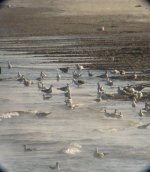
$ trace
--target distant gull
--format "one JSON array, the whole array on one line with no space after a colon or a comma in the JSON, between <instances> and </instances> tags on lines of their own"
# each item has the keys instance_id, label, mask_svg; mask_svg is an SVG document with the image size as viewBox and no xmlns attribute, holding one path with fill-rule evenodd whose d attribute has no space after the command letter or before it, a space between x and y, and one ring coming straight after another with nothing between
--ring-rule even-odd
<instances>
[{"instance_id":1,"label":"distant gull","mask_svg":"<svg viewBox=\"0 0 150 172\"><path fill-rule=\"evenodd\" d=\"M38 81L37 85L38 83L38 88L41 89L45 89L43 85L43 82L42 81Z\"/></svg>"},{"instance_id":2,"label":"distant gull","mask_svg":"<svg viewBox=\"0 0 150 172\"><path fill-rule=\"evenodd\" d=\"M52 93L52 89L53 85L49 85L51 86L48 88L42 89L41 91L48 94Z\"/></svg>"},{"instance_id":3,"label":"distant gull","mask_svg":"<svg viewBox=\"0 0 150 172\"><path fill-rule=\"evenodd\" d=\"M57 88L59 90L64 91L68 91L69 89L69 84L67 82L67 85L63 87Z\"/></svg>"},{"instance_id":4,"label":"distant gull","mask_svg":"<svg viewBox=\"0 0 150 172\"><path fill-rule=\"evenodd\" d=\"M77 78L81 77L82 74L76 71L73 72L73 78L75 79L79 79Z\"/></svg>"},{"instance_id":5,"label":"distant gull","mask_svg":"<svg viewBox=\"0 0 150 172\"><path fill-rule=\"evenodd\" d=\"M107 79L107 85L112 86L113 86L113 81L108 78Z\"/></svg>"},{"instance_id":6,"label":"distant gull","mask_svg":"<svg viewBox=\"0 0 150 172\"><path fill-rule=\"evenodd\" d=\"M8 69L11 69L12 67L12 63L11 65L10 61L8 61Z\"/></svg>"},{"instance_id":7,"label":"distant gull","mask_svg":"<svg viewBox=\"0 0 150 172\"><path fill-rule=\"evenodd\" d=\"M150 104L147 102L145 102L145 108L142 108L147 112L149 112L150 110Z\"/></svg>"},{"instance_id":8,"label":"distant gull","mask_svg":"<svg viewBox=\"0 0 150 172\"><path fill-rule=\"evenodd\" d=\"M104 92L104 87L101 85L100 84L98 81L97 86L97 91L100 92L98 91Z\"/></svg>"},{"instance_id":9,"label":"distant gull","mask_svg":"<svg viewBox=\"0 0 150 172\"><path fill-rule=\"evenodd\" d=\"M104 158L105 155L108 155L108 153L101 152L98 148L96 148L93 154L95 158L102 159L100 158Z\"/></svg>"},{"instance_id":10,"label":"distant gull","mask_svg":"<svg viewBox=\"0 0 150 172\"><path fill-rule=\"evenodd\" d=\"M73 83L79 87L79 86L84 84L86 83L82 80L78 80L74 79L73 80L72 79Z\"/></svg>"},{"instance_id":11,"label":"distant gull","mask_svg":"<svg viewBox=\"0 0 150 172\"><path fill-rule=\"evenodd\" d=\"M140 110L139 115L141 117L145 116L143 115L145 114L141 111L143 110Z\"/></svg>"},{"instance_id":12,"label":"distant gull","mask_svg":"<svg viewBox=\"0 0 150 172\"><path fill-rule=\"evenodd\" d=\"M92 74L91 71L88 70L88 76L91 77L93 76L93 72Z\"/></svg>"},{"instance_id":13,"label":"distant gull","mask_svg":"<svg viewBox=\"0 0 150 172\"><path fill-rule=\"evenodd\" d=\"M84 69L83 65L76 64L77 71L78 69L79 71Z\"/></svg>"},{"instance_id":14,"label":"distant gull","mask_svg":"<svg viewBox=\"0 0 150 172\"><path fill-rule=\"evenodd\" d=\"M109 72L113 73L111 74L120 74L119 70L113 70Z\"/></svg>"},{"instance_id":15,"label":"distant gull","mask_svg":"<svg viewBox=\"0 0 150 172\"><path fill-rule=\"evenodd\" d=\"M105 31L105 27L103 25L101 29L103 31Z\"/></svg>"},{"instance_id":16,"label":"distant gull","mask_svg":"<svg viewBox=\"0 0 150 172\"><path fill-rule=\"evenodd\" d=\"M134 71L133 78L134 79L136 80L138 76L137 75Z\"/></svg>"},{"instance_id":17,"label":"distant gull","mask_svg":"<svg viewBox=\"0 0 150 172\"><path fill-rule=\"evenodd\" d=\"M28 80L24 78L24 84L25 86L29 86L34 83L30 80Z\"/></svg>"},{"instance_id":18,"label":"distant gull","mask_svg":"<svg viewBox=\"0 0 150 172\"><path fill-rule=\"evenodd\" d=\"M68 73L69 67L65 67L63 68L58 68L64 73Z\"/></svg>"},{"instance_id":19,"label":"distant gull","mask_svg":"<svg viewBox=\"0 0 150 172\"><path fill-rule=\"evenodd\" d=\"M33 151L37 149L26 148L28 147L24 144L23 147L24 147L24 151L27 152Z\"/></svg>"},{"instance_id":20,"label":"distant gull","mask_svg":"<svg viewBox=\"0 0 150 172\"><path fill-rule=\"evenodd\" d=\"M125 75L126 74L125 70L121 70L120 73L120 75Z\"/></svg>"},{"instance_id":21,"label":"distant gull","mask_svg":"<svg viewBox=\"0 0 150 172\"><path fill-rule=\"evenodd\" d=\"M43 94L43 100L48 100L53 97L52 96L51 94L50 94Z\"/></svg>"},{"instance_id":22,"label":"distant gull","mask_svg":"<svg viewBox=\"0 0 150 172\"><path fill-rule=\"evenodd\" d=\"M57 70L57 73L56 78L58 82L61 78L61 76Z\"/></svg>"},{"instance_id":23,"label":"distant gull","mask_svg":"<svg viewBox=\"0 0 150 172\"><path fill-rule=\"evenodd\" d=\"M19 78L23 76L22 75L19 71L17 74L18 79Z\"/></svg>"},{"instance_id":24,"label":"distant gull","mask_svg":"<svg viewBox=\"0 0 150 172\"><path fill-rule=\"evenodd\" d=\"M16 79L16 80L20 82L24 81L25 78L24 75L21 75L21 76Z\"/></svg>"},{"instance_id":25,"label":"distant gull","mask_svg":"<svg viewBox=\"0 0 150 172\"><path fill-rule=\"evenodd\" d=\"M99 76L96 77L98 77L106 79L108 78L108 71L106 69L105 73Z\"/></svg>"},{"instance_id":26,"label":"distant gull","mask_svg":"<svg viewBox=\"0 0 150 172\"><path fill-rule=\"evenodd\" d=\"M40 74L40 78L39 76L36 80L41 81L45 78L44 77L48 76L43 72L41 70Z\"/></svg>"},{"instance_id":27,"label":"distant gull","mask_svg":"<svg viewBox=\"0 0 150 172\"><path fill-rule=\"evenodd\" d=\"M49 168L53 170L57 170L55 169L60 170L59 164L60 163L56 162L56 165L52 166L50 164Z\"/></svg>"},{"instance_id":28,"label":"distant gull","mask_svg":"<svg viewBox=\"0 0 150 172\"><path fill-rule=\"evenodd\" d=\"M105 111L105 116L107 117L116 118L120 118L118 119L123 118L123 116L121 112L120 111L118 115L117 110L116 108L115 111L112 113L107 112L105 108L104 113Z\"/></svg>"}]
</instances>

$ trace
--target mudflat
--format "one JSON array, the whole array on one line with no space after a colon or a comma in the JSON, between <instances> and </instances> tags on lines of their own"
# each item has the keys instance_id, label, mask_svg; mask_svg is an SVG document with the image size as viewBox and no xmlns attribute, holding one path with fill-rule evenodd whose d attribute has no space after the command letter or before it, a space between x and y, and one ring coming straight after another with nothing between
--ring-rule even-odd
<instances>
[{"instance_id":1,"label":"mudflat","mask_svg":"<svg viewBox=\"0 0 150 172\"><path fill-rule=\"evenodd\" d=\"M42 36L77 36L79 37L84 35L86 38L77 40L78 47L91 47L84 49L83 53L86 53L92 62L89 67L99 68L100 63L104 69L112 68L137 69L145 69L150 68L150 62L149 58L150 48L149 50L150 42L150 22L149 18L150 14L148 6L140 1L132 1L128 0L124 2L120 0L114 0L113 2L109 0L93 0L92 2L88 0L60 0L54 1L52 0L48 1L44 0L41 2L37 0L28 0L25 2L21 2L18 0L11 0L13 1L8 1L4 8L0 12L0 37L2 38ZM34 54L50 54L52 51L44 48L35 49ZM88 39L87 37L97 37L97 39ZM104 46L104 48L94 48L99 46ZM115 59L110 64L110 59L114 59ZM28 49L29 53L34 50ZM74 53L79 53L76 49ZM62 48L59 53L63 52Z\"/></svg>"}]
</instances>

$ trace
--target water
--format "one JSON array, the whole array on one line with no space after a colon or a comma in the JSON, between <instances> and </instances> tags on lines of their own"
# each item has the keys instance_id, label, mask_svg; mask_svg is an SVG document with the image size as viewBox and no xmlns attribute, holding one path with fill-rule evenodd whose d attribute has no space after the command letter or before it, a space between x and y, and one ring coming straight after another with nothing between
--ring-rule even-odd
<instances>
[{"instance_id":1,"label":"water","mask_svg":"<svg viewBox=\"0 0 150 172\"><path fill-rule=\"evenodd\" d=\"M2 70L0 85L0 151L0 163L7 168L9 172L47 172L52 170L48 166L60 162L60 171L69 172L97 172L101 171L106 172L141 172L149 165L150 155L150 135L149 128L145 129L138 129L137 126L150 122L149 116L145 116L141 121L138 115L139 110L144 107L144 102L138 102L137 108L132 108L131 102L127 101L109 100L103 100L99 103L95 102L97 87L97 83L99 80L105 88L106 92L112 93L117 91L117 87L127 85L129 81L115 81L113 87L106 86L106 81L96 77L105 71L91 70L95 77L89 78L86 69L82 71L82 75L81 79L85 80L85 84L79 88L72 84L72 73L75 68L75 64L68 64L71 68L67 74L60 73L63 78L58 82L56 79L57 72L56 68L68 65L67 64L43 63L43 56L28 55L24 52L14 51L4 51L0 50L0 63ZM45 72L47 76L43 81L44 85L49 87L50 83L54 85L52 96L49 100L43 100L43 93L38 89L36 77L39 77L41 71ZM70 84L73 101L73 103L78 105L74 110L67 109L65 105L63 92L56 88L64 86L68 83ZM104 111L105 107L108 111L112 111L116 108L124 114L123 119L115 119L104 117ZM19 71L33 81L32 86L26 87L21 83L15 80ZM109 153L104 158L98 159L93 156L94 151L97 146L103 152ZM38 118L35 112L51 112L51 114L44 118ZM7 68L7 62L9 59L13 66L12 70ZM24 151L23 144L27 144L27 148L33 149L33 151Z\"/></svg>"}]
</instances>

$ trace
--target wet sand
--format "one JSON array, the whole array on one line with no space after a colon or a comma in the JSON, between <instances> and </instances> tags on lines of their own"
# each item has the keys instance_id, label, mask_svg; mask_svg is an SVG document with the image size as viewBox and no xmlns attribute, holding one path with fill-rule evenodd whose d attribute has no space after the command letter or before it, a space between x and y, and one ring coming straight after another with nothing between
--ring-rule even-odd
<instances>
[{"instance_id":1,"label":"wet sand","mask_svg":"<svg viewBox=\"0 0 150 172\"><path fill-rule=\"evenodd\" d=\"M71 1L69 2L65 0L61 1L43 1L40 3L37 1L28 1L21 3L17 0L9 2L1 11L0 16L0 38L16 38L16 40L9 43L17 46L21 43L24 47L24 49L19 47L17 51L27 51L28 53L41 54L46 57L52 54L58 53L59 54L76 54L75 58L68 58L68 56L63 56L59 62L62 63L75 63L78 55L87 56L86 60L81 58L77 61L83 64L83 60L86 67L96 69L108 69L140 70L150 69L150 62L149 58L150 50L149 48L150 44L150 25L149 16L150 14L147 6L139 1L127 1L122 3L121 1L117 0L113 3L109 0L101 2L94 0L93 4L89 0L83 1ZM26 45L31 43L31 39L29 42L28 39L19 41L17 39L24 37L43 37L42 36L71 36L77 37L74 44L63 48L58 47L54 49L50 49L53 46L34 48L37 43L33 38L32 43L32 48ZM104 25L105 30L101 31Z\"/></svg>"}]
</instances>

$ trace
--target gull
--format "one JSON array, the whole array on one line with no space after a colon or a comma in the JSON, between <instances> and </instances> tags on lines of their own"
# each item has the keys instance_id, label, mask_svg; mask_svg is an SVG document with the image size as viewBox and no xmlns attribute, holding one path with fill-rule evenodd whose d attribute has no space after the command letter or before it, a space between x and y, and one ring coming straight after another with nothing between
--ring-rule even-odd
<instances>
[{"instance_id":1,"label":"gull","mask_svg":"<svg viewBox=\"0 0 150 172\"><path fill-rule=\"evenodd\" d=\"M143 110L140 110L139 115L141 117L145 116L143 115L145 114L141 111Z\"/></svg>"},{"instance_id":2,"label":"gull","mask_svg":"<svg viewBox=\"0 0 150 172\"><path fill-rule=\"evenodd\" d=\"M40 76L43 78L47 76L44 72L41 71Z\"/></svg>"},{"instance_id":3,"label":"gull","mask_svg":"<svg viewBox=\"0 0 150 172\"><path fill-rule=\"evenodd\" d=\"M56 170L60 170L59 164L60 163L56 162L56 165L52 166L50 164L49 168L53 170L58 169Z\"/></svg>"},{"instance_id":4,"label":"gull","mask_svg":"<svg viewBox=\"0 0 150 172\"><path fill-rule=\"evenodd\" d=\"M77 71L78 69L79 71L84 69L84 67L82 65L76 64Z\"/></svg>"},{"instance_id":5,"label":"gull","mask_svg":"<svg viewBox=\"0 0 150 172\"><path fill-rule=\"evenodd\" d=\"M50 94L43 94L43 100L48 100L53 97L52 96L51 94Z\"/></svg>"},{"instance_id":6,"label":"gull","mask_svg":"<svg viewBox=\"0 0 150 172\"><path fill-rule=\"evenodd\" d=\"M69 98L70 100L71 98L71 94L69 89L68 91L67 91L64 93L65 97Z\"/></svg>"},{"instance_id":7,"label":"gull","mask_svg":"<svg viewBox=\"0 0 150 172\"><path fill-rule=\"evenodd\" d=\"M82 74L75 71L73 73L73 78L75 79L79 78Z\"/></svg>"},{"instance_id":8,"label":"gull","mask_svg":"<svg viewBox=\"0 0 150 172\"><path fill-rule=\"evenodd\" d=\"M108 71L105 71L105 73L99 76L96 77L104 78L108 78Z\"/></svg>"},{"instance_id":9,"label":"gull","mask_svg":"<svg viewBox=\"0 0 150 172\"><path fill-rule=\"evenodd\" d=\"M136 79L137 79L137 74L134 72L133 78Z\"/></svg>"},{"instance_id":10,"label":"gull","mask_svg":"<svg viewBox=\"0 0 150 172\"><path fill-rule=\"evenodd\" d=\"M112 86L113 85L113 81L108 78L107 79L107 85Z\"/></svg>"},{"instance_id":11,"label":"gull","mask_svg":"<svg viewBox=\"0 0 150 172\"><path fill-rule=\"evenodd\" d=\"M91 77L94 75L88 70L88 76Z\"/></svg>"},{"instance_id":12,"label":"gull","mask_svg":"<svg viewBox=\"0 0 150 172\"><path fill-rule=\"evenodd\" d=\"M41 71L40 75L41 76L36 79L39 81L41 81L43 79L45 79L43 78L47 76L47 75Z\"/></svg>"},{"instance_id":13,"label":"gull","mask_svg":"<svg viewBox=\"0 0 150 172\"><path fill-rule=\"evenodd\" d=\"M51 86L48 88L43 89L40 91L47 93L48 94L52 93L52 89L53 85L49 85Z\"/></svg>"},{"instance_id":14,"label":"gull","mask_svg":"<svg viewBox=\"0 0 150 172\"><path fill-rule=\"evenodd\" d=\"M120 75L125 75L126 74L125 70L121 70L120 73Z\"/></svg>"},{"instance_id":15,"label":"gull","mask_svg":"<svg viewBox=\"0 0 150 172\"><path fill-rule=\"evenodd\" d=\"M21 75L21 76L16 79L16 80L21 82L24 81L25 78L24 75Z\"/></svg>"},{"instance_id":16,"label":"gull","mask_svg":"<svg viewBox=\"0 0 150 172\"><path fill-rule=\"evenodd\" d=\"M73 79L73 83L79 87L81 85L86 83L82 80L79 80Z\"/></svg>"},{"instance_id":17,"label":"gull","mask_svg":"<svg viewBox=\"0 0 150 172\"><path fill-rule=\"evenodd\" d=\"M26 86L30 86L33 82L30 80L28 80L24 78L24 85Z\"/></svg>"},{"instance_id":18,"label":"gull","mask_svg":"<svg viewBox=\"0 0 150 172\"><path fill-rule=\"evenodd\" d=\"M118 87L118 94L123 95L127 94L127 92L123 89L120 87Z\"/></svg>"},{"instance_id":19,"label":"gull","mask_svg":"<svg viewBox=\"0 0 150 172\"><path fill-rule=\"evenodd\" d=\"M147 102L145 102L145 108L143 108L144 110L148 112L149 110L150 112L150 104Z\"/></svg>"},{"instance_id":20,"label":"gull","mask_svg":"<svg viewBox=\"0 0 150 172\"><path fill-rule=\"evenodd\" d=\"M12 63L11 65L10 61L8 61L8 69L11 69L12 67Z\"/></svg>"},{"instance_id":21,"label":"gull","mask_svg":"<svg viewBox=\"0 0 150 172\"><path fill-rule=\"evenodd\" d=\"M108 155L108 153L101 152L98 148L96 148L93 154L95 158L100 158L98 159L104 158L105 155Z\"/></svg>"},{"instance_id":22,"label":"gull","mask_svg":"<svg viewBox=\"0 0 150 172\"><path fill-rule=\"evenodd\" d=\"M24 144L23 147L24 147L24 151L27 152L33 151L37 149L26 148L28 147Z\"/></svg>"},{"instance_id":23,"label":"gull","mask_svg":"<svg viewBox=\"0 0 150 172\"><path fill-rule=\"evenodd\" d=\"M114 74L119 74L121 73L117 70L112 70L111 73Z\"/></svg>"},{"instance_id":24,"label":"gull","mask_svg":"<svg viewBox=\"0 0 150 172\"><path fill-rule=\"evenodd\" d=\"M43 82L39 81L38 81L37 85L38 83L38 88L40 89L44 89Z\"/></svg>"},{"instance_id":25,"label":"gull","mask_svg":"<svg viewBox=\"0 0 150 172\"><path fill-rule=\"evenodd\" d=\"M69 89L69 84L67 82L67 85L63 87L57 88L59 90L64 91L68 91Z\"/></svg>"},{"instance_id":26,"label":"gull","mask_svg":"<svg viewBox=\"0 0 150 172\"><path fill-rule=\"evenodd\" d=\"M103 25L101 29L103 31L105 31L105 27Z\"/></svg>"},{"instance_id":27,"label":"gull","mask_svg":"<svg viewBox=\"0 0 150 172\"><path fill-rule=\"evenodd\" d=\"M61 78L61 76L57 70L57 75L56 76L58 82Z\"/></svg>"},{"instance_id":28,"label":"gull","mask_svg":"<svg viewBox=\"0 0 150 172\"><path fill-rule=\"evenodd\" d=\"M139 90L136 94L138 99L141 99L143 97L143 93L140 91Z\"/></svg>"},{"instance_id":29,"label":"gull","mask_svg":"<svg viewBox=\"0 0 150 172\"><path fill-rule=\"evenodd\" d=\"M63 68L58 68L64 73L68 73L69 67L65 67Z\"/></svg>"},{"instance_id":30,"label":"gull","mask_svg":"<svg viewBox=\"0 0 150 172\"><path fill-rule=\"evenodd\" d=\"M99 91L103 92L104 91L104 87L100 85L99 81L97 84L97 89L98 93Z\"/></svg>"},{"instance_id":31,"label":"gull","mask_svg":"<svg viewBox=\"0 0 150 172\"><path fill-rule=\"evenodd\" d=\"M36 79L36 80L41 81L43 80L43 77L41 76L37 78Z\"/></svg>"},{"instance_id":32,"label":"gull","mask_svg":"<svg viewBox=\"0 0 150 172\"><path fill-rule=\"evenodd\" d=\"M18 78L22 77L22 75L19 71L17 75Z\"/></svg>"},{"instance_id":33,"label":"gull","mask_svg":"<svg viewBox=\"0 0 150 172\"><path fill-rule=\"evenodd\" d=\"M123 116L121 112L118 114L117 113L117 109L115 109L115 111L113 113L109 113L105 110L107 109L104 110L105 114L106 117L119 118L123 118Z\"/></svg>"}]
</instances>

